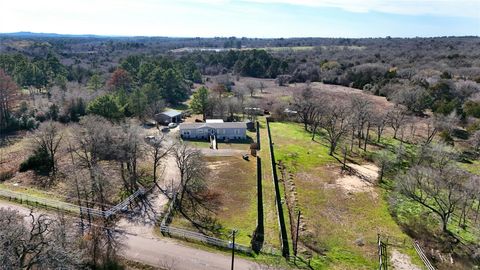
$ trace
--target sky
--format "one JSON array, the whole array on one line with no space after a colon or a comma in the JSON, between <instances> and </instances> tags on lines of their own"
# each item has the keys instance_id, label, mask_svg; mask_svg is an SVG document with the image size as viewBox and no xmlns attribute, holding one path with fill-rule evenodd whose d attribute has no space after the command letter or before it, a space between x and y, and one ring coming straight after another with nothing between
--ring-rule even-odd
<instances>
[{"instance_id":1,"label":"sky","mask_svg":"<svg viewBox=\"0 0 480 270\"><path fill-rule=\"evenodd\" d=\"M368 37L416 37L480 35L480 0L293 0L112 0L0 0L0 7L2 11L0 18L0 33L6 33L24 31L45 33L138 36L205 37L257 37L261 38L298 37L347 37L351 38Z\"/></svg>"}]
</instances>

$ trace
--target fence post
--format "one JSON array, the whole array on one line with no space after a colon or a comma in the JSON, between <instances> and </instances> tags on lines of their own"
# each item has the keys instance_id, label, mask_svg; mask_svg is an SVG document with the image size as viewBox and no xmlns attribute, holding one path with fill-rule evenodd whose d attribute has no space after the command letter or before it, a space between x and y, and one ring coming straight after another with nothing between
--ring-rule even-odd
<instances>
[{"instance_id":1,"label":"fence post","mask_svg":"<svg viewBox=\"0 0 480 270\"><path fill-rule=\"evenodd\" d=\"M260 150L261 149L260 134L260 125L258 121L256 123L256 135L257 139L256 137L257 143L257 150Z\"/></svg>"}]
</instances>

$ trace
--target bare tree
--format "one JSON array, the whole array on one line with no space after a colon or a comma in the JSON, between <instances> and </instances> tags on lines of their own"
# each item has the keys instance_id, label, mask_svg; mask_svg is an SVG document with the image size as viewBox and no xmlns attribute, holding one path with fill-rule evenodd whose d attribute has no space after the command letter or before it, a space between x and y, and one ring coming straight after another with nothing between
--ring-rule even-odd
<instances>
[{"instance_id":1,"label":"bare tree","mask_svg":"<svg viewBox=\"0 0 480 270\"><path fill-rule=\"evenodd\" d=\"M14 81L4 70L0 68L0 125L5 128L7 126L7 122L10 117L11 111L15 104L18 100L19 96L19 89L17 85Z\"/></svg>"},{"instance_id":2,"label":"bare tree","mask_svg":"<svg viewBox=\"0 0 480 270\"><path fill-rule=\"evenodd\" d=\"M313 112L312 111L311 119L309 124L311 127L312 137L312 141L315 141L315 136L317 132L318 127L322 126L321 125L323 115L321 109L322 108L321 105L320 106L316 106Z\"/></svg>"},{"instance_id":3,"label":"bare tree","mask_svg":"<svg viewBox=\"0 0 480 270\"><path fill-rule=\"evenodd\" d=\"M399 106L395 106L394 108L387 113L388 123L390 126L394 131L394 139L397 139L397 134L401 127L405 124L406 120L406 110Z\"/></svg>"},{"instance_id":4,"label":"bare tree","mask_svg":"<svg viewBox=\"0 0 480 270\"><path fill-rule=\"evenodd\" d=\"M207 190L205 179L207 174L207 170L202 158L201 153L197 150L191 148L185 144L178 144L171 150L180 173L180 178L181 182L177 194L174 198L175 209L177 210L197 228L206 228L204 222L208 222L203 213L205 210L210 211L210 207L206 203L212 203L212 200L205 200L203 197Z\"/></svg>"},{"instance_id":5,"label":"bare tree","mask_svg":"<svg viewBox=\"0 0 480 270\"><path fill-rule=\"evenodd\" d=\"M426 137L424 143L426 145L430 144L431 143L438 132L439 128L437 119L434 114L434 116L428 119L426 125L427 125L426 130Z\"/></svg>"},{"instance_id":6,"label":"bare tree","mask_svg":"<svg viewBox=\"0 0 480 270\"><path fill-rule=\"evenodd\" d=\"M276 84L280 86L284 86L288 84L292 79L292 77L291 75L281 74L282 75L278 75L275 81Z\"/></svg>"},{"instance_id":7,"label":"bare tree","mask_svg":"<svg viewBox=\"0 0 480 270\"><path fill-rule=\"evenodd\" d=\"M347 104L337 101L330 100L324 102L324 112L321 123L321 127L326 131L327 135L327 139L330 145L329 155L333 155L339 141L343 135L347 133L350 127L350 112Z\"/></svg>"},{"instance_id":8,"label":"bare tree","mask_svg":"<svg viewBox=\"0 0 480 270\"><path fill-rule=\"evenodd\" d=\"M263 90L265 89L265 85L264 82L260 81L262 82L259 82L259 88L261 93L263 94Z\"/></svg>"},{"instance_id":9,"label":"bare tree","mask_svg":"<svg viewBox=\"0 0 480 270\"><path fill-rule=\"evenodd\" d=\"M119 141L116 146L117 150L118 150L117 159L120 165L122 179L123 179L125 189L132 193L138 189L139 185L138 181L140 176L138 170L138 160L143 156L144 152L144 146L141 138L140 137L138 127L126 125L120 133L114 137L118 137Z\"/></svg>"},{"instance_id":10,"label":"bare tree","mask_svg":"<svg viewBox=\"0 0 480 270\"><path fill-rule=\"evenodd\" d=\"M16 211L10 209L0 208L0 245L3 247L0 250L0 261L3 269L76 269L81 268L85 261L83 257L84 252L78 244L78 236L66 229L70 226L61 215L54 220L45 214L36 214L32 212L27 216L23 216Z\"/></svg>"},{"instance_id":11,"label":"bare tree","mask_svg":"<svg viewBox=\"0 0 480 270\"><path fill-rule=\"evenodd\" d=\"M175 146L172 150L173 155L180 173L180 188L178 200L178 206L181 210L183 201L187 195L194 199L198 197L195 195L205 187L204 179L206 175L205 167L202 161L202 157L200 152L192 148L185 144L181 143Z\"/></svg>"},{"instance_id":12,"label":"bare tree","mask_svg":"<svg viewBox=\"0 0 480 270\"><path fill-rule=\"evenodd\" d=\"M455 111L453 111L453 112L445 116L446 115L438 115L437 118L437 125L440 131L442 132L443 138L445 142L449 142L451 141L453 145L453 140L452 138L453 132L457 126L459 122L459 117Z\"/></svg>"},{"instance_id":13,"label":"bare tree","mask_svg":"<svg viewBox=\"0 0 480 270\"><path fill-rule=\"evenodd\" d=\"M352 135L354 136L356 130L358 141L358 147L360 148L362 144L362 138L365 138L365 148L366 146L366 142L368 138L366 138L364 131L365 126L368 124L368 132L370 129L370 124L372 112L372 105L371 101L364 97L360 95L353 95L350 100L350 108L352 115ZM352 144L353 142L353 137L352 137Z\"/></svg>"},{"instance_id":14,"label":"bare tree","mask_svg":"<svg viewBox=\"0 0 480 270\"><path fill-rule=\"evenodd\" d=\"M316 104L314 100L314 94L311 88L308 86L300 92L295 92L293 96L293 106L294 110L296 110L298 114L297 114L300 120L304 125L305 132L308 130L308 125L311 124L313 119L316 115L317 108Z\"/></svg>"},{"instance_id":15,"label":"bare tree","mask_svg":"<svg viewBox=\"0 0 480 270\"><path fill-rule=\"evenodd\" d=\"M399 89L394 94L392 98L395 103L404 105L409 111L418 114L423 114L423 112L428 106L428 94L425 88L419 86L415 87L407 86L407 87Z\"/></svg>"},{"instance_id":16,"label":"bare tree","mask_svg":"<svg viewBox=\"0 0 480 270\"><path fill-rule=\"evenodd\" d=\"M102 211L106 211L109 203L109 198L115 193L114 184L112 178L107 176L100 162L103 160L112 160L117 161L125 158L116 146L121 145L121 138L122 130L104 118L96 116L86 116L80 122L80 126L76 129L75 138L76 144L72 150L78 158L77 167L88 170L89 187L85 189L86 206L90 208L99 207ZM91 239L92 237L90 252L94 264L96 264L101 256L103 262L109 262L115 259L119 244L119 239L118 230L115 229L117 220L110 216L104 216L102 220L93 221L88 211L87 213L90 225L94 227L89 232Z\"/></svg>"},{"instance_id":17,"label":"bare tree","mask_svg":"<svg viewBox=\"0 0 480 270\"><path fill-rule=\"evenodd\" d=\"M480 212L480 203L477 203L480 202L480 177L476 176L472 176L470 186L472 189L471 191L477 202L476 207L474 210L475 210L475 218L474 220L475 224L478 224Z\"/></svg>"},{"instance_id":18,"label":"bare tree","mask_svg":"<svg viewBox=\"0 0 480 270\"><path fill-rule=\"evenodd\" d=\"M247 89L250 94L250 97L253 97L256 91L257 87L258 87L256 83L252 82L250 82L245 85Z\"/></svg>"},{"instance_id":19,"label":"bare tree","mask_svg":"<svg viewBox=\"0 0 480 270\"><path fill-rule=\"evenodd\" d=\"M376 113L372 115L372 123L374 126L376 130L377 136L377 142L380 142L383 132L387 124L388 119L386 113L379 112L381 113Z\"/></svg>"},{"instance_id":20,"label":"bare tree","mask_svg":"<svg viewBox=\"0 0 480 270\"><path fill-rule=\"evenodd\" d=\"M422 205L434 213L440 218L443 232L448 232L448 224L453 213L462 203L464 198L462 191L468 178L467 174L455 167L452 154L448 149L442 146L434 146L423 150L423 152L420 156L420 163L412 167L405 173L398 176L397 183L400 192L412 200Z\"/></svg>"},{"instance_id":21,"label":"bare tree","mask_svg":"<svg viewBox=\"0 0 480 270\"><path fill-rule=\"evenodd\" d=\"M48 152L51 166L52 176L55 176L57 171L57 153L63 138L63 134L61 130L60 124L52 121L48 121L41 124L37 132L34 134L33 139L37 147L42 149L47 152Z\"/></svg>"},{"instance_id":22,"label":"bare tree","mask_svg":"<svg viewBox=\"0 0 480 270\"><path fill-rule=\"evenodd\" d=\"M236 114L242 111L241 103L240 102L238 98L234 97L229 97L231 98L226 99L225 105L226 105L227 114L228 114L229 121L233 121Z\"/></svg>"},{"instance_id":23,"label":"bare tree","mask_svg":"<svg viewBox=\"0 0 480 270\"><path fill-rule=\"evenodd\" d=\"M222 99L223 95L227 92L227 88L226 88L225 84L218 83L211 88L212 92L217 94L218 95L218 99Z\"/></svg>"},{"instance_id":24,"label":"bare tree","mask_svg":"<svg viewBox=\"0 0 480 270\"><path fill-rule=\"evenodd\" d=\"M386 150L381 150L375 159L376 163L378 164L380 168L379 175L379 180L378 178L379 183L382 183L385 175L391 168L394 162L394 158L390 153L390 152Z\"/></svg>"},{"instance_id":25,"label":"bare tree","mask_svg":"<svg viewBox=\"0 0 480 270\"><path fill-rule=\"evenodd\" d=\"M480 130L476 130L470 137L470 140L469 140L471 147L473 150L477 155L480 154Z\"/></svg>"},{"instance_id":26,"label":"bare tree","mask_svg":"<svg viewBox=\"0 0 480 270\"><path fill-rule=\"evenodd\" d=\"M165 137L166 136L162 135L159 137L157 137L153 140L148 143L149 147L149 152L152 159L153 177L153 181L156 186L161 190L162 190L159 185L157 180L158 170L158 169L161 164L162 159L164 159L169 153L173 146L167 146L165 141Z\"/></svg>"},{"instance_id":27,"label":"bare tree","mask_svg":"<svg viewBox=\"0 0 480 270\"><path fill-rule=\"evenodd\" d=\"M111 145L114 144L113 133L118 131L116 127L112 125L109 121L101 117L95 116L87 116L82 119L81 124L76 130L77 131L74 135L76 143L72 150L78 158L77 166L88 170L90 181L90 196L93 200L94 204L89 207L93 207L95 203L98 203L102 210L105 210L105 204L107 201L107 189L106 191L107 179L103 175L103 170L100 165L100 161L103 160L113 159L117 154L117 149Z\"/></svg>"}]
</instances>

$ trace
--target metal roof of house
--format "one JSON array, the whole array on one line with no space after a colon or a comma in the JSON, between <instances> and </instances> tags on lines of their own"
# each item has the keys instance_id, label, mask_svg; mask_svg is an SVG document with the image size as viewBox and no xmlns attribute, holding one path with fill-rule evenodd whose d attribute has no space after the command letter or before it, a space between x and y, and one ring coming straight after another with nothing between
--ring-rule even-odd
<instances>
[{"instance_id":1,"label":"metal roof of house","mask_svg":"<svg viewBox=\"0 0 480 270\"><path fill-rule=\"evenodd\" d=\"M206 119L206 123L224 123L223 119Z\"/></svg>"},{"instance_id":2,"label":"metal roof of house","mask_svg":"<svg viewBox=\"0 0 480 270\"><path fill-rule=\"evenodd\" d=\"M169 111L165 111L159 114L161 114L166 115L170 117L174 117L179 116L183 113L182 112L175 110L167 110Z\"/></svg>"},{"instance_id":3,"label":"metal roof of house","mask_svg":"<svg viewBox=\"0 0 480 270\"><path fill-rule=\"evenodd\" d=\"M180 130L185 129L189 129L208 128L216 128L214 129L221 128L246 128L246 122L226 122L222 123L183 123L179 125Z\"/></svg>"}]
</instances>

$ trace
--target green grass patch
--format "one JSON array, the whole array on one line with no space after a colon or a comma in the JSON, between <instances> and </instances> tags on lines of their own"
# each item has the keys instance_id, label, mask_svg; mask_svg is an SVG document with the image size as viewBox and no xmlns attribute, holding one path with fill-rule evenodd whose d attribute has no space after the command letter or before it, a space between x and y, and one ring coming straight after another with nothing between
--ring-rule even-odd
<instances>
[{"instance_id":1,"label":"green grass patch","mask_svg":"<svg viewBox=\"0 0 480 270\"><path fill-rule=\"evenodd\" d=\"M474 160L470 162L472 163L458 163L459 166L468 172L476 175L480 175L480 160Z\"/></svg>"},{"instance_id":2,"label":"green grass patch","mask_svg":"<svg viewBox=\"0 0 480 270\"><path fill-rule=\"evenodd\" d=\"M310 169L327 164L336 162L336 159L329 155L329 149L321 139L321 136L316 135L316 141L311 141L311 133L305 131L303 125L296 123L272 122L270 125L275 151L275 156L278 162L279 161L285 162L290 165L290 168L295 170L299 169L303 170Z\"/></svg>"},{"instance_id":3,"label":"green grass patch","mask_svg":"<svg viewBox=\"0 0 480 270\"><path fill-rule=\"evenodd\" d=\"M366 191L349 192L337 185L335 180L340 176L340 163L334 158L328 155L328 144L321 133L316 137L316 141L311 141L311 133L304 130L303 125L296 123L275 122L270 125L277 159L285 163L289 171L294 174L298 203L297 207L301 210L307 225L307 230L301 234L301 240L304 244L325 251L320 254L313 252L312 265L313 269L374 269L378 267L377 233L394 241L401 243L396 249L400 252L409 255L415 264L422 265L411 244L411 240L402 230L390 213L386 190L377 187L373 187ZM396 140L391 140L387 138L381 143L393 150L400 142ZM414 151L413 147L404 143L406 151ZM361 154L358 158L359 163L364 162ZM361 241L364 245L357 245L357 240Z\"/></svg>"},{"instance_id":4,"label":"green grass patch","mask_svg":"<svg viewBox=\"0 0 480 270\"><path fill-rule=\"evenodd\" d=\"M215 221L215 230L211 232L203 232L216 237L228 240L229 236L233 229L237 229L237 243L250 247L251 238L257 224L256 170L255 160L246 161L239 157L205 157L206 164L211 169L207 180L207 184L210 191L215 196L216 208L213 212L204 212L207 216ZM176 214L172 226L185 228L195 230L196 228L190 224L191 223L180 215L182 214Z\"/></svg>"},{"instance_id":5,"label":"green grass patch","mask_svg":"<svg viewBox=\"0 0 480 270\"><path fill-rule=\"evenodd\" d=\"M29 196L48 199L61 201L65 201L65 198L60 196L55 195L55 194L40 190L35 188L29 187L19 186L15 186L11 184L4 183L0 183L0 189L2 189L16 192L24 194Z\"/></svg>"}]
</instances>

